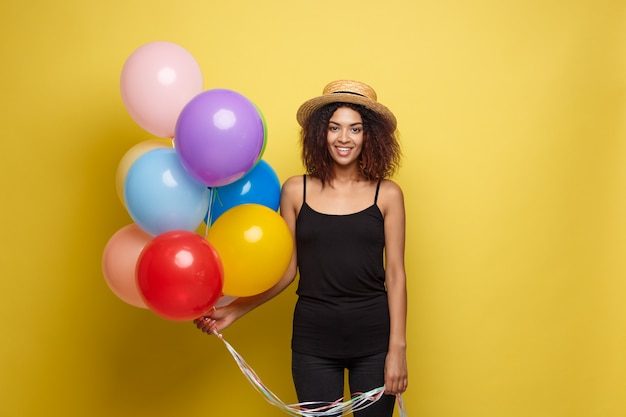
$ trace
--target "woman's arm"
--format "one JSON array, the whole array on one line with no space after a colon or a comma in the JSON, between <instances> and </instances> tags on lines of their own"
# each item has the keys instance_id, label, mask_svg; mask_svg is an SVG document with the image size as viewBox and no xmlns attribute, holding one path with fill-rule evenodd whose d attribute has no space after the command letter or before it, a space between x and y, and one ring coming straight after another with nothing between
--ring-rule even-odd
<instances>
[{"instance_id":1,"label":"woman's arm","mask_svg":"<svg viewBox=\"0 0 626 417\"><path fill-rule=\"evenodd\" d=\"M407 305L406 277L404 260L405 246L405 213L403 193L399 186L391 181L387 180L382 183L386 186L381 191L381 200L384 218L385 240L385 259L386 283L390 317L390 332L389 347L385 367L385 386L387 394L398 394L404 392L408 385L408 372L406 360L406 327Z\"/></svg>"},{"instance_id":2,"label":"woman's arm","mask_svg":"<svg viewBox=\"0 0 626 417\"><path fill-rule=\"evenodd\" d=\"M236 320L250 311L275 297L292 283L297 273L297 253L295 243L295 225L298 213L302 203L302 177L292 177L285 182L281 190L280 207L280 213L287 225L291 233L294 243L292 256L288 267L280 280L270 289L262 293L253 296L236 298L231 304L212 310L201 317L194 320L195 325L204 332L210 333L222 331Z\"/></svg>"}]
</instances>

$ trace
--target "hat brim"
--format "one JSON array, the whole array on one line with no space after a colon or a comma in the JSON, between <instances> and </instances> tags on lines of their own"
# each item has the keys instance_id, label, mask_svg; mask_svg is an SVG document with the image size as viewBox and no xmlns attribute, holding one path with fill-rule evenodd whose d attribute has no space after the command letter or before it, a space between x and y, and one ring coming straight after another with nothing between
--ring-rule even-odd
<instances>
[{"instance_id":1,"label":"hat brim","mask_svg":"<svg viewBox=\"0 0 626 417\"><path fill-rule=\"evenodd\" d=\"M300 127L304 125L313 112L327 104L334 103L348 103L361 105L375 112L385 119L395 130L397 125L396 118L388 108L381 104L366 97L357 94L345 93L333 93L317 97L309 100L302 104L298 110L296 117Z\"/></svg>"}]
</instances>

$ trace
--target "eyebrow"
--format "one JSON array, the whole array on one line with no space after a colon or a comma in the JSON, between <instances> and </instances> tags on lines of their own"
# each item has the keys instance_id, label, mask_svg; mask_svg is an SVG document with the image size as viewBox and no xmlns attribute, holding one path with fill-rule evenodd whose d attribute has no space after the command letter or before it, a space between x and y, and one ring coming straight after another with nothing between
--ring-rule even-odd
<instances>
[{"instance_id":1,"label":"eyebrow","mask_svg":"<svg viewBox=\"0 0 626 417\"><path fill-rule=\"evenodd\" d=\"M351 124L348 126L354 126L363 125L363 123L362 122L358 122L356 123ZM341 125L340 123L332 121L333 120L329 120L329 124Z\"/></svg>"}]
</instances>

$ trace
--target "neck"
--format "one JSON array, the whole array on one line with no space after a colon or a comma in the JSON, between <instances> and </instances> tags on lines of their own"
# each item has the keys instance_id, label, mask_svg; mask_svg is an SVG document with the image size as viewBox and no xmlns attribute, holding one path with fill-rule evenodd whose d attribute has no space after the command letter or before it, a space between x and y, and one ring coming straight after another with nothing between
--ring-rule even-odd
<instances>
[{"instance_id":1,"label":"neck","mask_svg":"<svg viewBox=\"0 0 626 417\"><path fill-rule=\"evenodd\" d=\"M362 181L364 178L360 171L356 165L352 165L348 167L335 167L334 174L332 182L339 183L349 183Z\"/></svg>"}]
</instances>

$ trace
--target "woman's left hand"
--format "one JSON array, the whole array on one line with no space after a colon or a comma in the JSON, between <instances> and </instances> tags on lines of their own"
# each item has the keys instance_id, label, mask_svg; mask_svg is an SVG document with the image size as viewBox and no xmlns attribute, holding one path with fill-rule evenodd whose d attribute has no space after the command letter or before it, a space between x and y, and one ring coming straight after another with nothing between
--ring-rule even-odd
<instances>
[{"instance_id":1,"label":"woman's left hand","mask_svg":"<svg viewBox=\"0 0 626 417\"><path fill-rule=\"evenodd\" d=\"M405 349L401 348L390 348L386 358L385 367L385 394L394 395L403 393L407 389L408 383L408 374Z\"/></svg>"}]
</instances>

